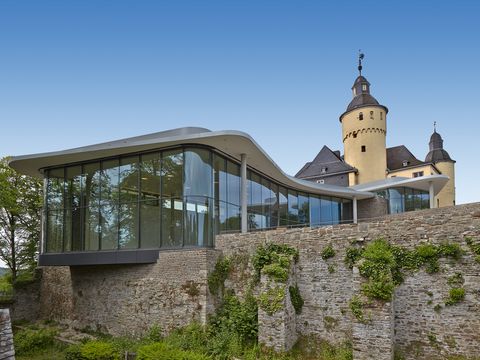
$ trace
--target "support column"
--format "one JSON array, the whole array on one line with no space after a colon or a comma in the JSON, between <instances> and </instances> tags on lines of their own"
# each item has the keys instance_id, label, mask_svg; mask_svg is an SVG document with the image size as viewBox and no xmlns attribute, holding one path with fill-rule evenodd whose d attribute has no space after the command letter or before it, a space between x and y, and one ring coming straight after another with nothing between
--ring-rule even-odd
<instances>
[{"instance_id":1,"label":"support column","mask_svg":"<svg viewBox=\"0 0 480 360\"><path fill-rule=\"evenodd\" d=\"M429 192L430 208L434 208L436 207L434 193L434 187L433 182L429 182Z\"/></svg>"},{"instance_id":2,"label":"support column","mask_svg":"<svg viewBox=\"0 0 480 360\"><path fill-rule=\"evenodd\" d=\"M352 203L353 211L353 223L357 224L358 223L358 219L357 204L357 198L355 197L353 197L353 205Z\"/></svg>"},{"instance_id":3,"label":"support column","mask_svg":"<svg viewBox=\"0 0 480 360\"><path fill-rule=\"evenodd\" d=\"M241 194L240 192L241 200L241 233L247 233L248 229L248 224L247 219L248 215L247 210L247 158L246 154L241 154Z\"/></svg>"}]
</instances>

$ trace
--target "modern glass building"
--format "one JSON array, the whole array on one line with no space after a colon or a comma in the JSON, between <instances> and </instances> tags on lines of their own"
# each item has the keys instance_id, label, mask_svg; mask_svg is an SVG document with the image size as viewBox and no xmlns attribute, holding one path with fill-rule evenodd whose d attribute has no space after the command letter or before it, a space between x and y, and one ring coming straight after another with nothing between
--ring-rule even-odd
<instances>
[{"instance_id":1,"label":"modern glass building","mask_svg":"<svg viewBox=\"0 0 480 360\"><path fill-rule=\"evenodd\" d=\"M59 152L15 157L9 165L23 173L45 178L45 199L42 244L40 265L69 265L154 262L160 250L196 247L213 247L216 233L257 231L281 227L318 226L357 222L357 201L374 198L375 192L330 185L317 184L287 176L247 134L234 131L213 132L199 128L184 128ZM377 189L389 202L392 213L427 207L429 193L404 187ZM430 179L438 183L443 179Z\"/></svg>"}]
</instances>

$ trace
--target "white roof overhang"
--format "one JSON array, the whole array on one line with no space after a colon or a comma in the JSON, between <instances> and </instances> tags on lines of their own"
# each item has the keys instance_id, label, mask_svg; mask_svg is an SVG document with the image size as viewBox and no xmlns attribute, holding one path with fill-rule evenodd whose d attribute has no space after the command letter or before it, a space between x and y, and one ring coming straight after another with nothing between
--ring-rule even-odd
<instances>
[{"instance_id":1,"label":"white roof overhang","mask_svg":"<svg viewBox=\"0 0 480 360\"><path fill-rule=\"evenodd\" d=\"M74 163L90 161L125 154L134 153L169 147L189 144L194 145L203 145L213 147L239 161L242 154L246 154L248 165L283 185L301 191L322 195L336 196L351 199L356 198L360 200L373 197L372 193L358 189L315 183L295 178L284 173L279 167L253 139L250 135L243 132L230 130L212 132L208 129L188 127L108 142L60 151L12 157L9 163L10 166L21 173L42 178L45 168Z\"/></svg>"},{"instance_id":2,"label":"white roof overhang","mask_svg":"<svg viewBox=\"0 0 480 360\"><path fill-rule=\"evenodd\" d=\"M420 190L429 191L430 187L430 184L433 184L434 190L435 195L441 191L448 181L449 177L445 175L430 175L428 176L423 176L414 178L398 177L394 177L350 187L351 188L360 191L366 191L371 192L383 190L391 188L400 187L407 187Z\"/></svg>"}]
</instances>

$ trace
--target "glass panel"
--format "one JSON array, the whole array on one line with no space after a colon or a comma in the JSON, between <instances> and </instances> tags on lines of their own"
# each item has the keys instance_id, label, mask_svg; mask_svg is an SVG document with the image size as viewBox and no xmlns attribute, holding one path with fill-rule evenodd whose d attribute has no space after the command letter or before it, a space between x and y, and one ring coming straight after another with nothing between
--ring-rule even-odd
<instances>
[{"instance_id":1,"label":"glass panel","mask_svg":"<svg viewBox=\"0 0 480 360\"><path fill-rule=\"evenodd\" d=\"M389 212L390 214L401 213L405 211L404 208L404 192L403 188L392 188L388 190L389 198Z\"/></svg>"},{"instance_id":2,"label":"glass panel","mask_svg":"<svg viewBox=\"0 0 480 360\"><path fill-rule=\"evenodd\" d=\"M138 248L138 202L131 202L127 203L120 204L119 210L119 249L126 248L132 249L133 248Z\"/></svg>"},{"instance_id":3,"label":"glass panel","mask_svg":"<svg viewBox=\"0 0 480 360\"><path fill-rule=\"evenodd\" d=\"M160 200L148 200L140 202L140 217L141 221L140 225L141 237L141 248L156 248L160 247Z\"/></svg>"},{"instance_id":4,"label":"glass panel","mask_svg":"<svg viewBox=\"0 0 480 360\"><path fill-rule=\"evenodd\" d=\"M141 191L140 198L143 200L140 204L140 244L141 248L156 248L160 247L160 221L161 217L160 212L160 190L161 184L160 161L160 153L141 155L140 172L140 185Z\"/></svg>"},{"instance_id":5,"label":"glass panel","mask_svg":"<svg viewBox=\"0 0 480 360\"><path fill-rule=\"evenodd\" d=\"M48 212L47 219L47 235L46 252L62 252L63 227L63 222L64 210L53 210Z\"/></svg>"},{"instance_id":6,"label":"glass panel","mask_svg":"<svg viewBox=\"0 0 480 360\"><path fill-rule=\"evenodd\" d=\"M240 229L240 207L236 205L228 204L227 203L227 208L228 216L226 224L227 231L239 231Z\"/></svg>"},{"instance_id":7,"label":"glass panel","mask_svg":"<svg viewBox=\"0 0 480 360\"><path fill-rule=\"evenodd\" d=\"M120 203L133 202L137 202L139 193L138 189L139 183L139 167L138 156L134 156L121 159L119 171L120 202Z\"/></svg>"},{"instance_id":8,"label":"glass panel","mask_svg":"<svg viewBox=\"0 0 480 360\"><path fill-rule=\"evenodd\" d=\"M250 171L250 180L248 181L250 198L250 202L247 208L248 210L248 228L253 230L256 229L260 229L264 227L263 222L264 218L262 214L262 196L261 179L259 175Z\"/></svg>"},{"instance_id":9,"label":"glass panel","mask_svg":"<svg viewBox=\"0 0 480 360\"><path fill-rule=\"evenodd\" d=\"M331 198L329 197L321 197L321 203L320 207L321 215L321 224L323 225L327 225L332 224L332 209Z\"/></svg>"},{"instance_id":10,"label":"glass panel","mask_svg":"<svg viewBox=\"0 0 480 360\"><path fill-rule=\"evenodd\" d=\"M228 194L227 195L228 199L227 201L232 204L240 206L240 166L232 162L227 160L227 190Z\"/></svg>"},{"instance_id":11,"label":"glass panel","mask_svg":"<svg viewBox=\"0 0 480 360\"><path fill-rule=\"evenodd\" d=\"M185 246L205 246L212 243L211 226L211 214L209 202L209 198L205 197L187 197L186 200L185 225Z\"/></svg>"},{"instance_id":12,"label":"glass panel","mask_svg":"<svg viewBox=\"0 0 480 360\"><path fill-rule=\"evenodd\" d=\"M64 168L60 168L58 169L52 169L48 171L47 188L47 205L48 210L62 209L65 207L64 200L64 189L65 185L64 176Z\"/></svg>"},{"instance_id":13,"label":"glass panel","mask_svg":"<svg viewBox=\"0 0 480 360\"><path fill-rule=\"evenodd\" d=\"M262 228L268 228L270 227L271 215L271 203L273 199L271 198L270 183L269 181L263 178L261 180L261 186L262 206L261 210L262 218Z\"/></svg>"},{"instance_id":14,"label":"glass panel","mask_svg":"<svg viewBox=\"0 0 480 360\"><path fill-rule=\"evenodd\" d=\"M161 168L162 184L162 197L183 197L183 154L182 150L173 150L164 152L162 156Z\"/></svg>"},{"instance_id":15,"label":"glass panel","mask_svg":"<svg viewBox=\"0 0 480 360\"><path fill-rule=\"evenodd\" d=\"M404 188L405 194L405 211L412 211L415 209L414 206L414 196L413 189L409 188Z\"/></svg>"},{"instance_id":16,"label":"glass panel","mask_svg":"<svg viewBox=\"0 0 480 360\"><path fill-rule=\"evenodd\" d=\"M271 218L270 223L266 226L273 228L278 226L279 224L279 218L278 220L279 212L278 185L274 183L271 183L270 186L270 202L269 202L271 214Z\"/></svg>"},{"instance_id":17,"label":"glass panel","mask_svg":"<svg viewBox=\"0 0 480 360\"><path fill-rule=\"evenodd\" d=\"M303 193L299 193L298 196L298 213L299 223L304 224L308 224L309 222L309 200L308 195Z\"/></svg>"},{"instance_id":18,"label":"glass panel","mask_svg":"<svg viewBox=\"0 0 480 360\"><path fill-rule=\"evenodd\" d=\"M212 169L210 157L210 153L208 150L200 149L189 149L185 151L185 171L184 192L184 196L201 196L212 197L212 192L213 188L212 183Z\"/></svg>"},{"instance_id":19,"label":"glass panel","mask_svg":"<svg viewBox=\"0 0 480 360\"><path fill-rule=\"evenodd\" d=\"M64 247L65 251L79 251L83 250L82 245L81 237L82 225L81 220L83 209L81 208L69 208L71 209L66 209L65 214L66 217L65 222L65 243Z\"/></svg>"},{"instance_id":20,"label":"glass panel","mask_svg":"<svg viewBox=\"0 0 480 360\"><path fill-rule=\"evenodd\" d=\"M83 173L84 187L84 196L83 194L85 210L84 211L84 229L85 243L84 250L99 250L100 226L99 220L100 190L101 176L100 167L100 163L85 164Z\"/></svg>"},{"instance_id":21,"label":"glass panel","mask_svg":"<svg viewBox=\"0 0 480 360\"><path fill-rule=\"evenodd\" d=\"M342 201L342 215L341 220L342 218L342 223L348 223L352 222L353 218L353 209L352 200L344 199Z\"/></svg>"},{"instance_id":22,"label":"glass panel","mask_svg":"<svg viewBox=\"0 0 480 360\"><path fill-rule=\"evenodd\" d=\"M162 220L162 238L162 247L181 247L183 244L183 204L182 199L178 198L164 198L162 201L162 214L161 212Z\"/></svg>"},{"instance_id":23,"label":"glass panel","mask_svg":"<svg viewBox=\"0 0 480 360\"><path fill-rule=\"evenodd\" d=\"M226 164L226 160L222 157L216 154L213 154L214 176L214 183L215 213L215 234L226 231L227 209L226 203L227 199L227 181Z\"/></svg>"},{"instance_id":24,"label":"glass panel","mask_svg":"<svg viewBox=\"0 0 480 360\"><path fill-rule=\"evenodd\" d=\"M288 206L287 193L287 189L283 187L279 186L279 224L280 226L284 226L288 225Z\"/></svg>"},{"instance_id":25,"label":"glass panel","mask_svg":"<svg viewBox=\"0 0 480 360\"><path fill-rule=\"evenodd\" d=\"M118 160L109 160L102 163L100 212L101 234L101 249L118 249L118 234L119 222L118 218L119 192L119 164Z\"/></svg>"},{"instance_id":26,"label":"glass panel","mask_svg":"<svg viewBox=\"0 0 480 360\"><path fill-rule=\"evenodd\" d=\"M332 208L332 223L335 224L339 224L341 219L341 199L337 198L332 198L332 204L331 202Z\"/></svg>"},{"instance_id":27,"label":"glass panel","mask_svg":"<svg viewBox=\"0 0 480 360\"><path fill-rule=\"evenodd\" d=\"M310 198L310 226L318 226L321 224L320 211L320 198L316 196L311 195Z\"/></svg>"},{"instance_id":28,"label":"glass panel","mask_svg":"<svg viewBox=\"0 0 480 360\"><path fill-rule=\"evenodd\" d=\"M296 192L289 189L288 192L288 224L292 226L298 225L299 221L298 216L298 201L297 194Z\"/></svg>"},{"instance_id":29,"label":"glass panel","mask_svg":"<svg viewBox=\"0 0 480 360\"><path fill-rule=\"evenodd\" d=\"M66 190L66 196L67 200L66 207L69 208L77 208L81 206L82 177L81 170L81 166L76 166L72 167L66 167L66 183L67 181Z\"/></svg>"}]
</instances>

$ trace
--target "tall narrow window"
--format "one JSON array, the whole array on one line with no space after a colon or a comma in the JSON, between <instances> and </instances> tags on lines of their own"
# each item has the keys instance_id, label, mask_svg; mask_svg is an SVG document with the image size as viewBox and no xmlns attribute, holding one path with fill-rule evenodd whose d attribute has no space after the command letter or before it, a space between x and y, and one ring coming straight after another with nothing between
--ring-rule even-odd
<instances>
[{"instance_id":1,"label":"tall narrow window","mask_svg":"<svg viewBox=\"0 0 480 360\"><path fill-rule=\"evenodd\" d=\"M372 111L370 111L370 119L374 119L374 112Z\"/></svg>"},{"instance_id":2,"label":"tall narrow window","mask_svg":"<svg viewBox=\"0 0 480 360\"><path fill-rule=\"evenodd\" d=\"M380 120L383 120L383 112L380 112Z\"/></svg>"},{"instance_id":3,"label":"tall narrow window","mask_svg":"<svg viewBox=\"0 0 480 360\"><path fill-rule=\"evenodd\" d=\"M361 147L361 152L366 152L366 147L367 146L363 145Z\"/></svg>"},{"instance_id":4,"label":"tall narrow window","mask_svg":"<svg viewBox=\"0 0 480 360\"><path fill-rule=\"evenodd\" d=\"M363 114L361 111L359 114L359 120L363 120Z\"/></svg>"},{"instance_id":5,"label":"tall narrow window","mask_svg":"<svg viewBox=\"0 0 480 360\"><path fill-rule=\"evenodd\" d=\"M365 84L362 85L362 90L365 91L367 90L367 85Z\"/></svg>"}]
</instances>

